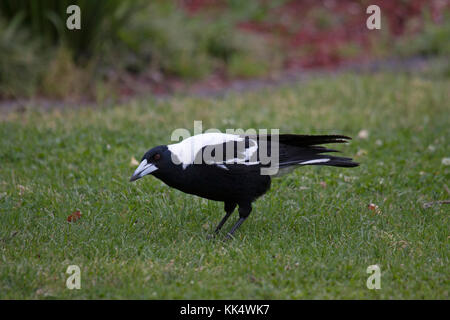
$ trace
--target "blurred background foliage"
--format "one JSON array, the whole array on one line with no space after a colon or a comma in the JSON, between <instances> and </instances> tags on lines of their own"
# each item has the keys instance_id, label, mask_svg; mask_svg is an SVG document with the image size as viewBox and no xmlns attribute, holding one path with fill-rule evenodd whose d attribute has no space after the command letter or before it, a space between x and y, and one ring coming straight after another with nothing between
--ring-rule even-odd
<instances>
[{"instance_id":1,"label":"blurred background foliage","mask_svg":"<svg viewBox=\"0 0 450 320\"><path fill-rule=\"evenodd\" d=\"M131 94L140 86L154 92L168 92L170 85L180 81L189 83L212 78L227 79L261 77L284 69L316 67L334 67L345 61L360 60L390 56L439 55L450 56L450 24L447 1L426 1L416 0L392 2L371 1L382 6L383 30L376 36L368 33L365 27L367 1L259 0L255 1L225 0L146 1L138 0L1 0L0 5L0 99L39 96L60 99L96 99L101 101L107 97ZM81 30L66 29L67 6L77 4L81 10Z\"/></svg>"}]
</instances>

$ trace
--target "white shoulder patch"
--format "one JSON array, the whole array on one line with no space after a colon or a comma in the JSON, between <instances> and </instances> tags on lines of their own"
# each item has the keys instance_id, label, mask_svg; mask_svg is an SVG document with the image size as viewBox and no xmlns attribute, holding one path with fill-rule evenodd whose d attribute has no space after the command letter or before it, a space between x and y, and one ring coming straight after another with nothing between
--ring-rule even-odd
<instances>
[{"instance_id":1,"label":"white shoulder patch","mask_svg":"<svg viewBox=\"0 0 450 320\"><path fill-rule=\"evenodd\" d=\"M225 163L230 164L234 163L238 164L251 165L255 165L260 163L261 162L257 161L250 162L250 160L257 160L252 158L253 156L257 157L257 154L254 154L257 152L258 148L258 144L255 140L251 139L249 139L249 147L244 150L244 158L235 158L227 160Z\"/></svg>"},{"instance_id":2,"label":"white shoulder patch","mask_svg":"<svg viewBox=\"0 0 450 320\"><path fill-rule=\"evenodd\" d=\"M209 145L216 145L226 143L230 141L235 141L239 142L244 140L244 137L232 134L216 133L207 133L203 134L192 136L178 143L169 145L167 146L170 152L177 158L178 162L182 164L184 169L188 166L194 163L195 158L199 151ZM258 162L244 162L251 159L253 155L258 149L258 145L255 140L249 139L249 148L245 149L244 159L231 159L225 162L226 164L235 163L243 163L247 165L251 165L258 164ZM222 160L222 162L215 164L224 169L229 170L227 169Z\"/></svg>"},{"instance_id":3,"label":"white shoulder patch","mask_svg":"<svg viewBox=\"0 0 450 320\"><path fill-rule=\"evenodd\" d=\"M215 145L232 141L241 141L244 139L236 135L219 133L207 133L203 134L192 136L178 143L169 145L168 146L169 151L176 156L183 166L183 170L189 165L193 164L195 157L200 150L209 145Z\"/></svg>"}]
</instances>

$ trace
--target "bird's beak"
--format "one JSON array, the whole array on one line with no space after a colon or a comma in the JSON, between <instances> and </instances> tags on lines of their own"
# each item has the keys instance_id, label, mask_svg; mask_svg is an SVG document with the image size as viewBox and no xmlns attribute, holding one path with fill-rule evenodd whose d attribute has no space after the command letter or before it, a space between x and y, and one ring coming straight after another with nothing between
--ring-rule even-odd
<instances>
[{"instance_id":1,"label":"bird's beak","mask_svg":"<svg viewBox=\"0 0 450 320\"><path fill-rule=\"evenodd\" d=\"M158 169L155 165L151 163L147 163L147 161L145 158L139 165L130 179L130 182L137 180L157 170Z\"/></svg>"}]
</instances>

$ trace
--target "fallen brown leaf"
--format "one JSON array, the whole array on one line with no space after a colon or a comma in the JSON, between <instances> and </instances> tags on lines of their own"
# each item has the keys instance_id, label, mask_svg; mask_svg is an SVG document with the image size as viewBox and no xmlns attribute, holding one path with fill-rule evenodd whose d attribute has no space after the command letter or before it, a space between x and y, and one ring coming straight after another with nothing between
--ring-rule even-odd
<instances>
[{"instance_id":1,"label":"fallen brown leaf","mask_svg":"<svg viewBox=\"0 0 450 320\"><path fill-rule=\"evenodd\" d=\"M79 219L80 219L82 215L81 212L77 210L77 211L72 212L72 214L68 216L67 221L70 222L74 222Z\"/></svg>"},{"instance_id":2,"label":"fallen brown leaf","mask_svg":"<svg viewBox=\"0 0 450 320\"><path fill-rule=\"evenodd\" d=\"M368 209L372 211L376 214L381 214L381 210L380 209L376 204L371 203L368 205Z\"/></svg>"}]
</instances>

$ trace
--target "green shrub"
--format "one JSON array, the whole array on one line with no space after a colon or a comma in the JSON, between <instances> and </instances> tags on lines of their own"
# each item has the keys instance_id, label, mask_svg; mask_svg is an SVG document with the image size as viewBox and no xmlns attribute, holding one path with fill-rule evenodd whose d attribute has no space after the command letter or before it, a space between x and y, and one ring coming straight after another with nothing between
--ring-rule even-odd
<instances>
[{"instance_id":1,"label":"green shrub","mask_svg":"<svg viewBox=\"0 0 450 320\"><path fill-rule=\"evenodd\" d=\"M205 49L202 38L202 30L198 26L198 22L189 18L180 10L173 5L158 2L148 6L143 10L136 14L119 29L119 39L125 46L120 63L125 68L138 71L143 70L148 66L160 69L165 73L173 74L184 77L200 77L212 71L212 62Z\"/></svg>"},{"instance_id":2,"label":"green shrub","mask_svg":"<svg viewBox=\"0 0 450 320\"><path fill-rule=\"evenodd\" d=\"M10 98L20 96L31 96L35 91L39 75L45 64L45 59L40 49L38 41L34 40L28 32L20 28L21 16L17 16L8 24L5 20L0 18L0 97L5 97Z\"/></svg>"},{"instance_id":3,"label":"green shrub","mask_svg":"<svg viewBox=\"0 0 450 320\"><path fill-rule=\"evenodd\" d=\"M49 64L41 82L40 90L44 95L59 99L72 100L80 99L93 94L91 87L92 82L96 81L91 79L92 72L87 67L81 68L75 64L70 51L62 45L56 52Z\"/></svg>"},{"instance_id":4,"label":"green shrub","mask_svg":"<svg viewBox=\"0 0 450 320\"><path fill-rule=\"evenodd\" d=\"M49 44L57 45L62 43L72 51L73 55L77 60L86 56L92 55L105 40L111 37L115 37L117 28L129 17L132 11L137 9L142 3L141 1L131 0L100 0L96 1L86 0L39 0L35 1L23 0L2 0L0 3L0 12L9 22L19 14L23 16L22 25L34 36L44 41ZM80 6L82 26L80 30L69 30L66 26L66 19L70 16L66 13L67 7L74 4Z\"/></svg>"},{"instance_id":5,"label":"green shrub","mask_svg":"<svg viewBox=\"0 0 450 320\"><path fill-rule=\"evenodd\" d=\"M44 0L38 1L16 0L2 0L0 4L1 16L3 20L0 32L0 65L0 95L30 95L37 90L44 95L59 98L79 97L84 94L92 97L96 87L108 87L108 81L119 81L123 75L145 73L150 69L157 70L167 75L173 75L184 78L200 78L219 70L234 76L250 77L265 74L271 62L266 46L261 45L261 41L255 40L259 36L236 32L235 25L239 16L233 8L220 15L188 14L173 1L155 1L148 3L140 0L136 1L102 0L97 1L83 0L72 1L66 0ZM81 7L81 30L68 30L66 26L67 8L72 3ZM248 10L252 11L254 9L251 5Z\"/></svg>"},{"instance_id":6,"label":"green shrub","mask_svg":"<svg viewBox=\"0 0 450 320\"><path fill-rule=\"evenodd\" d=\"M172 74L186 78L199 78L208 74L218 68L227 69L228 65L248 55L247 60L257 59L261 56L261 51L265 51L265 47L258 45L253 47L257 42L252 40L257 36L251 35L243 36L236 32L233 19L226 15L219 17L211 17L199 15L189 16L172 2L156 2L136 14L119 29L119 40L126 45L126 49L120 60L123 67L136 71L143 70L149 65L155 68L159 68L163 73ZM255 54L252 50L256 50L260 53Z\"/></svg>"},{"instance_id":7,"label":"green shrub","mask_svg":"<svg viewBox=\"0 0 450 320\"><path fill-rule=\"evenodd\" d=\"M423 30L418 34L403 39L398 47L397 51L403 55L412 55L435 56L450 56L450 10L446 10L443 14L442 23L436 23L431 20L428 10L425 14L425 24Z\"/></svg>"}]
</instances>

